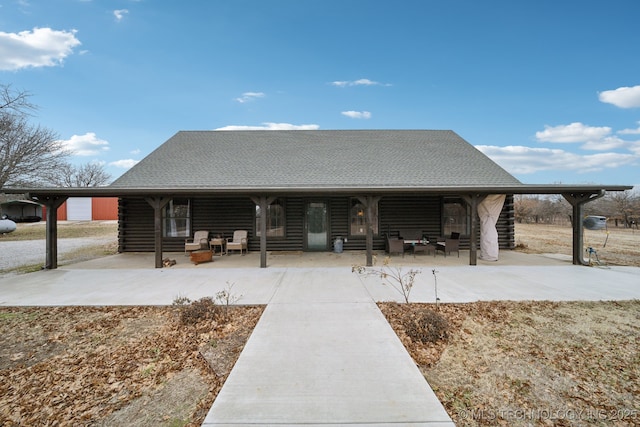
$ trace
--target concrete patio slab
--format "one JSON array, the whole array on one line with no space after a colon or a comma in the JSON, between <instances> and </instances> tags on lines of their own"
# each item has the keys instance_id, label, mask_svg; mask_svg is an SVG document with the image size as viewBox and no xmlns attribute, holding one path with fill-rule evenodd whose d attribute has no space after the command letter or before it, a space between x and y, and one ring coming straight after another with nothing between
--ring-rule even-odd
<instances>
[{"instance_id":1,"label":"concrete patio slab","mask_svg":"<svg viewBox=\"0 0 640 427\"><path fill-rule=\"evenodd\" d=\"M213 263L193 265L181 254L170 254L179 261L175 267L159 269L144 266L153 261L153 254L119 254L59 268L20 275L10 274L0 276L0 305L11 306L49 305L169 305L177 296L185 296L193 300L214 294L233 285L233 294L242 295L239 304L267 304L272 300L282 281L295 272L299 272L304 278L297 286L321 283L323 287L312 287L319 292L310 299L315 303L336 295L344 295L343 301L350 301L349 290L340 284L358 275L351 272L352 261L359 255L348 254L344 257L322 254L307 257L295 254L290 257L281 255L277 266L261 269L254 264L250 254L245 256L216 257ZM497 263L480 262L477 266L464 265L457 257L419 257L392 258L392 265L407 271L412 268L421 270L411 294L411 302L435 302L434 268L438 283L438 296L441 302L471 302L481 300L618 300L640 298L640 268L613 266L609 268L575 266L564 260L546 256L506 252ZM402 301L401 295L376 277L362 277L371 298L376 301ZM288 292L286 286L280 292Z\"/></svg>"}]
</instances>

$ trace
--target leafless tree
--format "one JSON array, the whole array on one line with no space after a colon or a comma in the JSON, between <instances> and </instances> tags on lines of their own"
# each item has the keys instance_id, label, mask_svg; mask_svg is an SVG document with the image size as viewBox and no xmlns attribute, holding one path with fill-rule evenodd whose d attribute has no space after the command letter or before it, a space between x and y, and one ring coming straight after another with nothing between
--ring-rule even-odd
<instances>
[{"instance_id":1,"label":"leafless tree","mask_svg":"<svg viewBox=\"0 0 640 427\"><path fill-rule=\"evenodd\" d=\"M0 85L0 190L8 185L15 186L27 186L40 184L65 161L69 154L64 149L56 134L51 130L38 126L30 125L27 119L29 111L36 108L27 101L30 95L26 92L13 91L10 86Z\"/></svg>"},{"instance_id":2,"label":"leafless tree","mask_svg":"<svg viewBox=\"0 0 640 427\"><path fill-rule=\"evenodd\" d=\"M568 218L571 212L570 207L567 202L560 197L554 197L550 195L515 195L514 202L515 218L517 222L554 223L560 218Z\"/></svg>"},{"instance_id":3,"label":"leafless tree","mask_svg":"<svg viewBox=\"0 0 640 427\"><path fill-rule=\"evenodd\" d=\"M92 162L77 166L67 163L63 164L52 176L48 177L48 183L60 187L93 187L102 186L108 184L111 179L111 175L106 172L102 164Z\"/></svg>"},{"instance_id":4,"label":"leafless tree","mask_svg":"<svg viewBox=\"0 0 640 427\"><path fill-rule=\"evenodd\" d=\"M626 191L622 192L618 192L610 193L608 199L610 200L612 207L611 215L618 217L622 220L624 226L628 228L633 226L637 219L638 213L637 209L638 203L638 198L630 191Z\"/></svg>"},{"instance_id":5,"label":"leafless tree","mask_svg":"<svg viewBox=\"0 0 640 427\"><path fill-rule=\"evenodd\" d=\"M37 107L29 102L29 98L31 94L25 91L13 91L10 85L0 85L0 113L4 115L10 113L26 114L29 110L35 110Z\"/></svg>"},{"instance_id":6,"label":"leafless tree","mask_svg":"<svg viewBox=\"0 0 640 427\"><path fill-rule=\"evenodd\" d=\"M527 195L515 195L514 200L514 209L515 217L516 221L520 223L529 221L533 214L533 212L538 201L537 199Z\"/></svg>"},{"instance_id":7,"label":"leafless tree","mask_svg":"<svg viewBox=\"0 0 640 427\"><path fill-rule=\"evenodd\" d=\"M640 215L640 195L637 191L611 192L607 193L604 197L586 204L584 215L603 215L612 220L612 225L637 228ZM516 222L535 222L556 223L558 219L571 219L572 209L568 202L560 195L552 195L543 197L530 195L516 195L514 199L514 210Z\"/></svg>"}]
</instances>

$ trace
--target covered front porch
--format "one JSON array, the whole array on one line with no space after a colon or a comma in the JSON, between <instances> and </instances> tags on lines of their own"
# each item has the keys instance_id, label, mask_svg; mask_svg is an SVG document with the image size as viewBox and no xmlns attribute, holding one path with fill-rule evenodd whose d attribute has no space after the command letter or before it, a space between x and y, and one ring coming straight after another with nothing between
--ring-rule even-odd
<instances>
[{"instance_id":1,"label":"covered front porch","mask_svg":"<svg viewBox=\"0 0 640 427\"><path fill-rule=\"evenodd\" d=\"M572 263L576 265L587 265L583 252L583 226L582 221L584 205L604 195L605 191L623 191L630 187L624 186L593 187L589 186L543 186L522 185L513 187L507 186L498 189L473 192L471 188L459 188L455 194L469 206L469 219L468 248L460 258L467 260L468 265L477 265L479 261L479 250L480 228L478 213L478 204L491 194L561 194L573 207L573 236L573 248ZM47 249L45 269L57 269L57 225L56 208L69 197L90 194L95 197L134 197L141 198L141 190L129 191L105 188L95 189L48 189L42 192L30 191L31 197L47 207ZM157 268L163 268L163 261L169 252L164 245L163 226L163 212L172 197L192 197L205 196L210 197L214 194L210 190L195 194L192 190L173 191L169 193L165 191L142 197L142 201L148 208L152 217L150 234L153 251L153 264ZM380 256L379 250L374 247L374 223L370 208L388 196L363 195L356 197L366 210L364 227L366 228L364 259L356 264L367 266L374 266L374 257ZM276 252L268 249L266 222L262 220L259 237L254 239L259 251L251 251L260 255L256 263L263 269L274 264L267 258ZM243 194L264 213L276 197L276 196ZM438 196L451 195L452 193L441 188L422 188L419 194ZM335 193L353 196L352 192L339 192ZM385 194L380 188L376 194ZM248 220L253 222L254 218L249 215ZM378 230L378 237L385 230ZM193 230L197 229L197 225L192 225ZM390 189L388 194L395 194ZM258 234L255 228L253 234ZM348 253L359 251L344 251Z\"/></svg>"}]
</instances>

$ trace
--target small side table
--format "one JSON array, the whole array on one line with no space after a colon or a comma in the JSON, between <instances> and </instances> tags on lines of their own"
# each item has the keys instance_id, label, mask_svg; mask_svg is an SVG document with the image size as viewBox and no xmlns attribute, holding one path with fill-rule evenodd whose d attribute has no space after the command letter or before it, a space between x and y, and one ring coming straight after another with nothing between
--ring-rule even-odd
<instances>
[{"instance_id":1,"label":"small side table","mask_svg":"<svg viewBox=\"0 0 640 427\"><path fill-rule=\"evenodd\" d=\"M223 255L226 253L226 241L224 238L220 237L221 238L212 238L209 243L210 248L214 251L213 252L214 256L216 252L215 249L218 245L220 248L220 254Z\"/></svg>"}]
</instances>

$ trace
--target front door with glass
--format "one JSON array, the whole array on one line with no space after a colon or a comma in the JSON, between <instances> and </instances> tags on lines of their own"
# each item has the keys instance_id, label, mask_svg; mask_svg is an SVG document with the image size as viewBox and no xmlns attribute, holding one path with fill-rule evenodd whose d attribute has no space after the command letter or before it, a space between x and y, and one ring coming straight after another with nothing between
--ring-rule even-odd
<instances>
[{"instance_id":1,"label":"front door with glass","mask_svg":"<svg viewBox=\"0 0 640 427\"><path fill-rule=\"evenodd\" d=\"M328 247L328 222L327 203L314 201L315 202L308 202L306 206L305 218L306 242L306 250L311 251L325 251Z\"/></svg>"}]
</instances>

